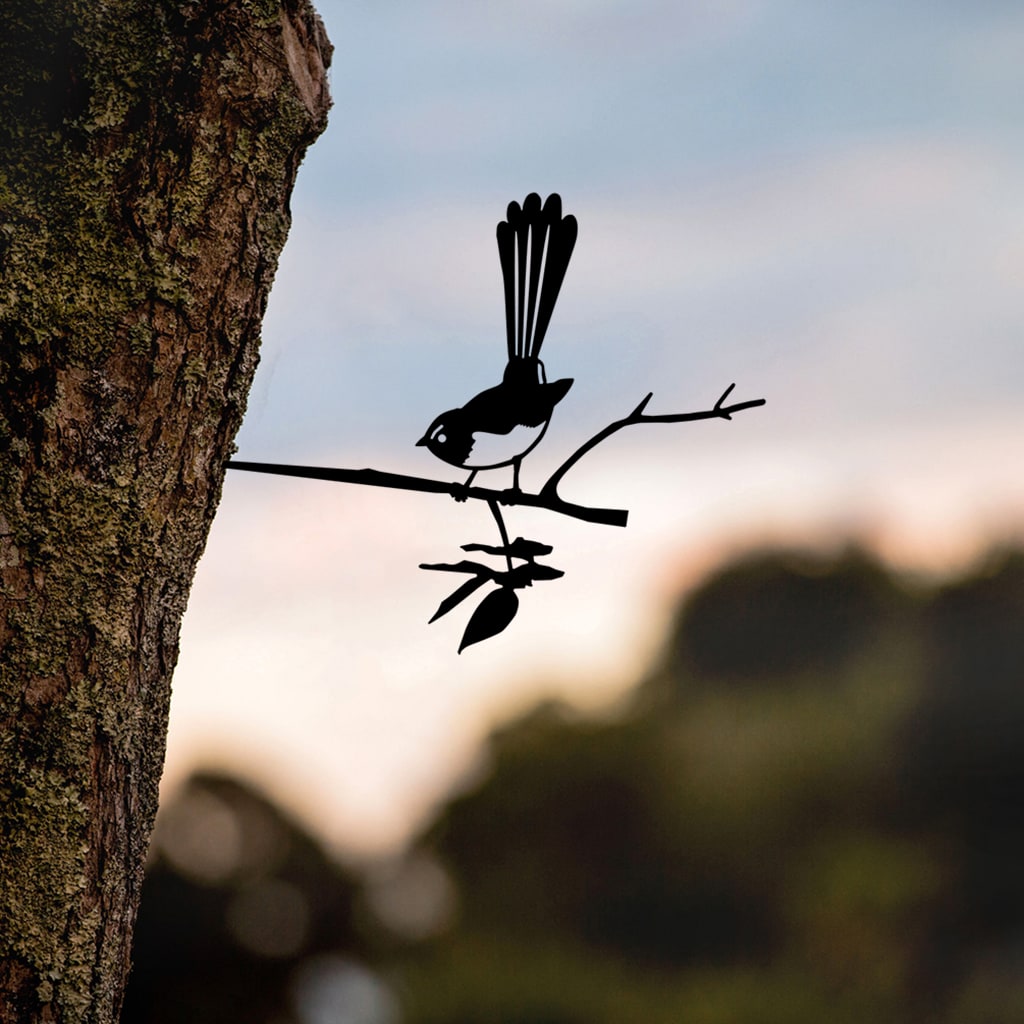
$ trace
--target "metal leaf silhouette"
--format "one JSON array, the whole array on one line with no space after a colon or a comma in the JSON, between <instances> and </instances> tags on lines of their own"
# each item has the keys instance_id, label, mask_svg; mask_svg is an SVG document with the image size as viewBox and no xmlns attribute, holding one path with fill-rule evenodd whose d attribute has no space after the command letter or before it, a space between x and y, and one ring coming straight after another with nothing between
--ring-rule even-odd
<instances>
[{"instance_id":1,"label":"metal leaf silhouette","mask_svg":"<svg viewBox=\"0 0 1024 1024\"><path fill-rule=\"evenodd\" d=\"M485 576L478 576L465 582L450 595L442 601L429 621L431 623L446 614L474 592L487 581Z\"/></svg>"},{"instance_id":2,"label":"metal leaf silhouette","mask_svg":"<svg viewBox=\"0 0 1024 1024\"><path fill-rule=\"evenodd\" d=\"M420 563L420 569L454 572L473 573L485 579L493 579L496 575L496 571L491 567L480 563L467 560L463 560L457 563Z\"/></svg>"},{"instance_id":3,"label":"metal leaf silhouette","mask_svg":"<svg viewBox=\"0 0 1024 1024\"><path fill-rule=\"evenodd\" d=\"M530 571L530 575L533 580L552 580L560 578L564 575L564 571L560 570L542 563L531 563L528 567Z\"/></svg>"},{"instance_id":4,"label":"metal leaf silhouette","mask_svg":"<svg viewBox=\"0 0 1024 1024\"><path fill-rule=\"evenodd\" d=\"M564 572L549 566L538 563L528 562L515 567L511 571L495 572L494 579L502 586L507 588L518 589L532 586L535 581L542 580L553 580L563 576Z\"/></svg>"},{"instance_id":5,"label":"metal leaf silhouette","mask_svg":"<svg viewBox=\"0 0 1024 1024\"><path fill-rule=\"evenodd\" d=\"M480 642L496 635L505 629L511 622L518 611L519 599L514 589L505 587L490 592L481 602L469 620L459 648L459 653L468 646Z\"/></svg>"},{"instance_id":6,"label":"metal leaf silhouette","mask_svg":"<svg viewBox=\"0 0 1024 1024\"><path fill-rule=\"evenodd\" d=\"M475 543L462 545L462 549L468 552L473 551L480 551L488 554L506 556L531 561L538 556L549 554L553 551L552 546L539 542L518 537L507 546L503 545L499 546Z\"/></svg>"}]
</instances>

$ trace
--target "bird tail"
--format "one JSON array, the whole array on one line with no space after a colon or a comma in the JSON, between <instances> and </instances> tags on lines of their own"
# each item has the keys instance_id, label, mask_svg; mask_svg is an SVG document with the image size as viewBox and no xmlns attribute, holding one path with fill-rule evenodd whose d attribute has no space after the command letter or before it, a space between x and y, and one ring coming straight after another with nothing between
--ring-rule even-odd
<instances>
[{"instance_id":1,"label":"bird tail","mask_svg":"<svg viewBox=\"0 0 1024 1024\"><path fill-rule=\"evenodd\" d=\"M577 236L578 226L574 216L563 216L559 194L551 194L541 207L540 195L531 192L521 205L512 201L507 208L507 220L497 224L497 239L504 283L508 353L509 358L537 358L564 278Z\"/></svg>"}]
</instances>

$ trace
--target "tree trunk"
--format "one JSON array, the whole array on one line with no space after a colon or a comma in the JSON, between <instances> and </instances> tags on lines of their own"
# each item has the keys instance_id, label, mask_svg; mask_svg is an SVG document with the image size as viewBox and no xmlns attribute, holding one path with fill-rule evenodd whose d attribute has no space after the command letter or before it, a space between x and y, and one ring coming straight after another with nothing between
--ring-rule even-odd
<instances>
[{"instance_id":1,"label":"tree trunk","mask_svg":"<svg viewBox=\"0 0 1024 1024\"><path fill-rule=\"evenodd\" d=\"M162 767L172 674L189 586L219 498L223 474L256 364L261 317L289 222L288 200L301 156L326 125L330 45L308 0L4 0L0 7L0 1022L116 1022L129 966L131 936Z\"/></svg>"}]
</instances>

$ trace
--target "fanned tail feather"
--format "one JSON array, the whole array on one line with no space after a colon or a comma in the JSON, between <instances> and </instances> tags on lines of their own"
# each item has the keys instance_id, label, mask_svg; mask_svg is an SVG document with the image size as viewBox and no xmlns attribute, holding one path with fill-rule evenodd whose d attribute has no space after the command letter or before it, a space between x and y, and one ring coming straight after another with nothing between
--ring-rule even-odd
<instances>
[{"instance_id":1,"label":"fanned tail feather","mask_svg":"<svg viewBox=\"0 0 1024 1024\"><path fill-rule=\"evenodd\" d=\"M506 220L497 225L497 237L505 294L508 358L537 358L574 248L578 230L576 218L570 215L563 217L560 196L553 192L542 205L539 195L531 192L522 203L509 203Z\"/></svg>"}]
</instances>

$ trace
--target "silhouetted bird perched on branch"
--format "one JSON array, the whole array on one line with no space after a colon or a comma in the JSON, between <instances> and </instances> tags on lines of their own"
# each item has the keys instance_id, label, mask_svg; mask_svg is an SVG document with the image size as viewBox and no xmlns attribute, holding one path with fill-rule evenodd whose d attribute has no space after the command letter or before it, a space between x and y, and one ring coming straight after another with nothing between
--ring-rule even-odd
<instances>
[{"instance_id":1,"label":"silhouetted bird perched on branch","mask_svg":"<svg viewBox=\"0 0 1024 1024\"><path fill-rule=\"evenodd\" d=\"M476 395L463 406L440 414L417 444L426 446L436 457L452 465L472 470L465 486L469 486L479 470L513 466L513 488L519 490L519 469L522 459L539 443L548 425L555 405L564 397L573 382L571 378L548 382L539 354L550 319L577 237L577 220L571 215L563 217L560 196L552 193L542 205L539 195L531 192L522 203L509 203L506 220L497 225L497 240L504 282L508 360L501 383Z\"/></svg>"}]
</instances>

